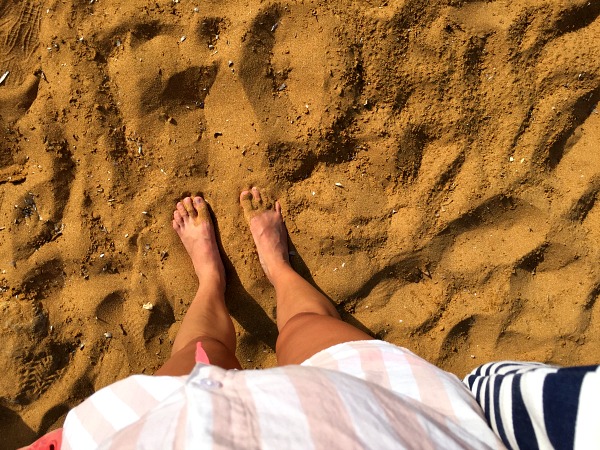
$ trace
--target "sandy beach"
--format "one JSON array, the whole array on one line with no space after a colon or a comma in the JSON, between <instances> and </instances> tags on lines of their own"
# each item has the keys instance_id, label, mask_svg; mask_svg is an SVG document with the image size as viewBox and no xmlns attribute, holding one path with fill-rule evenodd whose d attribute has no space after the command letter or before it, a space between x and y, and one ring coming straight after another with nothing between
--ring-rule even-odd
<instances>
[{"instance_id":1,"label":"sandy beach","mask_svg":"<svg viewBox=\"0 0 600 450\"><path fill-rule=\"evenodd\" d=\"M406 348L460 377L484 362L506 359L533 360L566 366L600 362L600 202L600 2L585 0L462 1L458 0L305 1L117 0L0 0L0 331L3 343L0 353L0 448L15 448L32 442L37 436L62 425L66 413L93 392L133 373L151 374L167 360L176 331L197 287L192 266L170 223L176 201L186 195L201 193L211 206L228 277L226 299L238 333L238 358L247 369L275 366L275 292L263 274L238 199L240 191L256 185L280 200L291 243L291 264L336 304L344 319L380 338Z\"/></svg>"}]
</instances>

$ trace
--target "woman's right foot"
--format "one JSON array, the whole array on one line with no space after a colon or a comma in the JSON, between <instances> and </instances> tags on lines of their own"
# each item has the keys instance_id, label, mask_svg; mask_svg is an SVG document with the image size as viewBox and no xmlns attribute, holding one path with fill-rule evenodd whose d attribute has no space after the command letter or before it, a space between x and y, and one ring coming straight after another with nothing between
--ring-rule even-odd
<instances>
[{"instance_id":1,"label":"woman's right foot","mask_svg":"<svg viewBox=\"0 0 600 450\"><path fill-rule=\"evenodd\" d=\"M257 250L261 265L269 281L273 284L279 273L282 269L289 268L289 260L287 238L287 233L281 212L281 206L277 200L274 205L268 203L257 188L253 187L250 191L243 191L240 196L240 201L250 228Z\"/></svg>"}]
</instances>

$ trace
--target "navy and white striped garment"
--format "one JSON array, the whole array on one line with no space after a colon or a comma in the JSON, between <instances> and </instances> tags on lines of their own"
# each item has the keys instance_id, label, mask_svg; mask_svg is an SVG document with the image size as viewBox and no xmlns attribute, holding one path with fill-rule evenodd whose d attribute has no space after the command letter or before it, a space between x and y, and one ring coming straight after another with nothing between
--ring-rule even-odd
<instances>
[{"instance_id":1,"label":"navy and white striped garment","mask_svg":"<svg viewBox=\"0 0 600 450\"><path fill-rule=\"evenodd\" d=\"M502 440L507 447L514 449L581 449L600 448L600 366L569 367L565 368L537 363L529 363L506 361L485 364L475 369L464 380L484 412L489 425Z\"/></svg>"}]
</instances>

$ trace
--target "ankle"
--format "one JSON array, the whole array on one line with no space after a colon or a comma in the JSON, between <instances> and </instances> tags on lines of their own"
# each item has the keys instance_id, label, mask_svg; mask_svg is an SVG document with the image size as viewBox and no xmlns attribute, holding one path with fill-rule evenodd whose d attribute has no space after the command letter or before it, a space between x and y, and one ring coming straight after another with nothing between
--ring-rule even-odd
<instances>
[{"instance_id":1,"label":"ankle","mask_svg":"<svg viewBox=\"0 0 600 450\"><path fill-rule=\"evenodd\" d=\"M298 276L297 272L293 269L289 262L284 260L281 260L276 263L269 266L269 279L276 289L280 284L286 284L290 277Z\"/></svg>"},{"instance_id":2,"label":"ankle","mask_svg":"<svg viewBox=\"0 0 600 450\"><path fill-rule=\"evenodd\" d=\"M199 283L199 290L201 289L203 291L212 290L224 293L226 288L226 282L225 275L222 271L217 268L204 268L201 273L196 273Z\"/></svg>"}]
</instances>

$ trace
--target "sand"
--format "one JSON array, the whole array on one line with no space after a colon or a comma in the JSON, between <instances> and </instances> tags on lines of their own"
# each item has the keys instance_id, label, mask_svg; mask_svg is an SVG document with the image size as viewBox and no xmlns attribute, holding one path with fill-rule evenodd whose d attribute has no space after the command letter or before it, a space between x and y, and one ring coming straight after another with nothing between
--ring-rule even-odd
<instances>
[{"instance_id":1,"label":"sand","mask_svg":"<svg viewBox=\"0 0 600 450\"><path fill-rule=\"evenodd\" d=\"M196 288L192 266L170 223L175 202L184 195L202 193L212 207L228 275L227 301L238 332L239 357L245 368L273 367L276 336L274 291L262 273L238 200L239 191L255 184L280 199L293 248L292 264L337 304L345 319L378 337L410 349L461 377L480 363L502 359L534 360L565 365L597 363L600 358L600 270L600 203L596 203L600 186L600 2L584 0L516 1L403 0L310 2L155 0L5 0L0 3L0 75L10 72L0 86L0 324L3 342L0 359L0 447L24 446L38 435L61 425L67 411L99 388L133 373L153 373L168 357L173 338Z\"/></svg>"}]
</instances>

